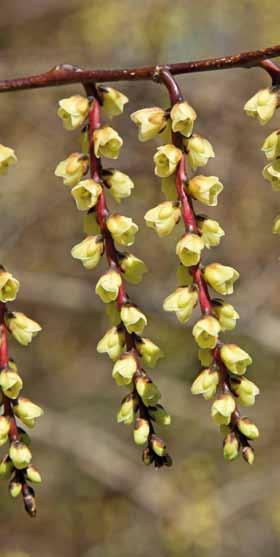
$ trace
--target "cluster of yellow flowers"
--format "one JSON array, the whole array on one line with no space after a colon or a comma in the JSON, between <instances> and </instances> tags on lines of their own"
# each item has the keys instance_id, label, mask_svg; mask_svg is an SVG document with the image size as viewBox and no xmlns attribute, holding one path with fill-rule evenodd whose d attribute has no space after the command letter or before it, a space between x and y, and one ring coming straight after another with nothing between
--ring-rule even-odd
<instances>
[{"instance_id":1,"label":"cluster of yellow flowers","mask_svg":"<svg viewBox=\"0 0 280 557\"><path fill-rule=\"evenodd\" d=\"M15 362L8 355L8 348L7 333L10 332L15 339L23 346L27 346L41 329L40 325L22 313L9 311L6 304L16 299L20 285L18 280L1 266L0 271L0 385L2 396L3 413L0 417L0 447L9 441L9 450L0 463L0 478L9 480L9 488L12 498L22 493L26 509L31 515L35 514L35 509L34 491L26 482L41 483L41 476L38 470L32 464L32 454L30 448L30 439L25 430L17 425L16 417L26 426L30 428L34 427L36 419L43 414L42 409L30 400L21 396L23 382ZM13 150L0 144L0 174L5 174L10 166L18 161Z\"/></svg>"},{"instance_id":2,"label":"cluster of yellow flowers","mask_svg":"<svg viewBox=\"0 0 280 557\"><path fill-rule=\"evenodd\" d=\"M194 172L197 168L205 166L210 158L214 157L214 149L208 140L192 132L197 116L195 110L185 101L179 101L173 104L171 110L164 110L158 107L146 108L138 111L130 117L139 128L139 141L147 141L161 134L165 138L169 135L169 143L159 146L154 156L155 174L162 179L162 191L166 197L166 201L149 210L145 216L146 225L155 230L159 237L168 236L182 219L185 226L185 232L176 244L176 253L180 262L177 272L178 288L165 299L163 305L165 311L174 312L181 323L187 323L196 305L200 302L202 317L194 326L192 332L199 349L199 358L203 368L193 383L191 389L193 394L202 394L205 399L213 398L219 388L219 393L212 405L211 414L214 421L219 424L224 435L224 455L226 459L233 460L238 456L241 446L244 459L249 463L253 463L254 453L247 440L258 438L258 430L251 420L240 416L235 400L246 406L252 405L259 390L254 383L243 377L248 365L252 363L251 357L237 345L222 343L219 338L221 332L234 329L239 315L232 305L220 299L211 299L208 292L209 287L219 294L226 295L233 293L233 285L240 275L234 268L214 262L202 267L201 256L203 249L218 246L225 233L218 222L207 217L195 214L193 208L193 200L208 206L216 206L218 197L224 186L216 176L195 175L188 179L186 172L186 163Z\"/></svg>"},{"instance_id":3,"label":"cluster of yellow flowers","mask_svg":"<svg viewBox=\"0 0 280 557\"><path fill-rule=\"evenodd\" d=\"M109 118L120 115L129 99L120 92L110 87L99 86L97 90L97 98L86 98L77 95L60 101L58 113L66 129L73 130L83 125L81 136L81 152L71 154L68 158L57 165L55 174L63 179L64 183L71 188L71 193L76 203L77 209L84 212L84 239L72 249L72 256L80 261L86 269L92 269L97 266L104 254L106 254L109 268L97 281L95 291L106 307L112 326L98 343L97 348L98 353L106 353L114 363L112 375L117 385L126 387L131 391L123 400L117 416L118 423L134 424L134 440L137 445L145 445L143 452L143 460L145 464L153 463L157 467L172 464L164 443L154 430L154 424L168 425L171 418L159 402L161 395L157 387L141 366L141 362L150 367L154 367L163 354L159 347L150 340L142 335L147 323L147 319L143 312L134 304L130 302L125 290L124 280L134 284L140 283L147 270L145 263L134 255L127 252L121 253L115 244L129 248L134 242L138 227L131 218L117 213L110 214L106 206L105 191L107 190L118 203L130 195L134 185L130 177L117 169L103 169L101 162L102 157L114 160L118 158L123 142L117 131L108 125L102 125L100 121L100 107ZM97 108L99 116L96 121L93 115ZM90 177L86 176L90 169Z\"/></svg>"},{"instance_id":4,"label":"cluster of yellow flowers","mask_svg":"<svg viewBox=\"0 0 280 557\"><path fill-rule=\"evenodd\" d=\"M247 115L258 119L258 120L261 125L265 125L271 120L275 113L278 106L279 98L279 89L275 87L271 88L272 89L267 88L259 91L246 103L244 109ZM261 149L269 162L266 165L263 170L263 177L270 182L273 190L276 191L280 191L280 128L270 134L265 140ZM280 234L280 215L277 215L274 221L272 230L274 234Z\"/></svg>"}]
</instances>

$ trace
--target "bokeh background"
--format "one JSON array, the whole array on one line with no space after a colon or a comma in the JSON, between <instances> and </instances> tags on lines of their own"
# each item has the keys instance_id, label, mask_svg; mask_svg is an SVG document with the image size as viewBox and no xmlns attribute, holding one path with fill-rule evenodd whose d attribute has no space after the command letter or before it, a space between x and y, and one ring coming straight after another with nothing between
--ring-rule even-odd
<instances>
[{"instance_id":1,"label":"bokeh background","mask_svg":"<svg viewBox=\"0 0 280 557\"><path fill-rule=\"evenodd\" d=\"M132 100L124 115L114 122L126 142L117 167L133 176L136 186L132 198L124 202L121 209L141 226L133 252L145 259L150 271L141 286L129 288L133 299L143 307L149 318L147 334L164 348L166 357L152 374L162 390L163 400L173 417L172 426L164 433L175 462L173 469L156 472L141 465L141 451L133 445L131 429L117 425L115 416L124 393L112 381L110 360L96 354L96 343L108 326L101 303L95 298L94 285L101 269L87 272L70 257L70 248L81 240L81 219L67 190L54 175L55 164L77 148L78 134L65 132L55 112L59 98L83 91L78 85L0 95L0 142L15 147L20 164L1 180L1 260L22 282L20 295L13 307L29 314L43 325L43 331L28 349L18 348L13 342L11 349L24 375L25 393L45 408L46 415L32 433L34 460L44 475L44 485L37 490L38 518L32 521L25 515L20 502L8 499L6 482L1 485L1 557L144 557L186 557L279 556L280 549L279 353L280 349L279 240L271 234L272 219L279 212L280 200L260 174L265 161L259 149L265 137L278 126L277 117L264 129L242 112L245 101L269 81L261 69L235 70L179 77L186 96L199 114L197 130L212 141L217 155L206 171L219 176L225 186L219 206L206 212L219 220L227 234L220 247L206 256L208 261L216 260L235 266L242 275L232 301L241 315L239 327L227 336L253 354L255 364L249 374L261 388L262 397L249 413L261 427L261 440L256 443L257 459L251 469L241 459L231 464L223 461L220 435L209 416L210 404L191 396L189 386L199 368L190 326L183 327L162 312L161 301L175 286L175 242L180 230L164 241L144 227L144 212L162 200L159 181L153 176L152 156L156 145L139 143L128 113L143 107L168 102L160 85L145 83L118 85ZM0 43L0 77L6 78L42 72L59 63L67 62L90 68L108 68L172 62L234 53L279 43L279 0L232 1L216 0L141 0L90 0L1 0Z\"/></svg>"}]
</instances>

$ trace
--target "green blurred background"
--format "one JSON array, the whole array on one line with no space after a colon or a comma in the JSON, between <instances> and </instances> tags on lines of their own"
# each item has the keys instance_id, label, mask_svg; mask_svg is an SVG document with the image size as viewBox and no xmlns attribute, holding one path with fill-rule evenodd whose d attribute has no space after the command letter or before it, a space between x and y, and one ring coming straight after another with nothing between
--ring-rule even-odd
<instances>
[{"instance_id":1,"label":"green blurred background","mask_svg":"<svg viewBox=\"0 0 280 557\"><path fill-rule=\"evenodd\" d=\"M133 446L131 429L117 425L115 417L124 390L117 388L111 378L111 362L96 353L96 344L108 325L102 306L94 295L94 285L100 270L87 272L69 256L71 247L82 239L81 219L68 192L54 175L55 164L77 148L78 134L63 131L56 113L58 99L83 91L77 86L4 94L0 96L1 143L15 147L20 164L1 180L1 261L23 282L15 308L24 311L43 325L43 332L27 350L12 346L12 354L18 360L25 382L25 393L45 408L46 414L32 434L34 462L43 472L44 484L37 490L38 518L30 521L19 502L8 499L6 483L1 486L1 557L144 557L186 557L279 556L280 548L279 352L280 342L278 263L279 240L271 235L272 218L279 212L277 196L260 175L265 161L259 148L267 134L277 127L277 118L264 129L242 112L247 99L269 81L261 69L235 70L179 77L185 94L200 116L196 129L212 141L217 155L205 172L218 175L225 186L219 206L206 212L220 221L227 234L220 247L206 256L236 267L242 275L232 301L241 315L239 327L227 336L253 354L255 364L249 374L261 388L262 396L249 414L256 419L262 434L256 445L256 463L251 469L241 459L234 463L223 462L220 434L209 418L209 404L190 395L189 386L199 367L190 327L183 327L162 312L161 301L175 286L175 242L180 230L164 241L143 225L144 212L162 200L159 181L153 176L152 156L156 145L139 143L128 114L138 108L167 102L161 86L143 82L118 86L132 100L124 115L114 122L126 142L117 167L133 176L136 186L132 198L124 202L120 210L141 225L133 252L144 258L150 270L141 286L130 288L132 297L149 315L147 334L163 347L167 357L152 373L162 392L164 402L173 415L173 425L164 433L175 462L171 470L147 470L141 463L141 451ZM108 68L172 62L229 54L279 43L279 0L233 1L106 0L1 0L0 45L0 77L6 78L42 72L63 61L91 68Z\"/></svg>"}]
</instances>

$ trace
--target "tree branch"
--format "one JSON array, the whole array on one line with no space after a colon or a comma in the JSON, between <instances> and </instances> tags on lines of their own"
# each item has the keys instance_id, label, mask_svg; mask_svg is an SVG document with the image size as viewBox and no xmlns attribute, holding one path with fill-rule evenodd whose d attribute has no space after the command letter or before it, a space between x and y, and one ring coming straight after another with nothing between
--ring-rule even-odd
<instances>
[{"instance_id":1,"label":"tree branch","mask_svg":"<svg viewBox=\"0 0 280 557\"><path fill-rule=\"evenodd\" d=\"M38 75L15 79L0 81L0 93L9 91L24 90L78 83L84 84L98 82L128 81L149 80L158 81L160 72L166 70L174 75L211 71L226 69L239 68L263 67L267 72L267 68L262 63L263 60L280 56L280 45L276 45L268 48L255 51L243 52L236 55L185 62L166 65L148 66L129 69L103 70L85 70L73 65L64 64L56 66L49 71L45 73Z\"/></svg>"}]
</instances>

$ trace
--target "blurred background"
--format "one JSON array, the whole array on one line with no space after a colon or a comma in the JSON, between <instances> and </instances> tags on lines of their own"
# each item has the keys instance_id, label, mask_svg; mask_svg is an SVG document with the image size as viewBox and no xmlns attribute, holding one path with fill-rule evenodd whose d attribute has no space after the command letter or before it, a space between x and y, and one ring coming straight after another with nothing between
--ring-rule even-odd
<instances>
[{"instance_id":1,"label":"blurred background","mask_svg":"<svg viewBox=\"0 0 280 557\"><path fill-rule=\"evenodd\" d=\"M210 404L190 395L190 385L199 368L190 325L183 327L161 310L162 299L175 288L175 243L180 231L163 240L144 227L144 213L163 199L159 181L153 175L152 157L156 145L138 143L136 131L128 116L135 109L167 103L165 92L159 85L142 82L117 84L131 101L124 115L113 122L126 141L117 166L135 180L134 195L123 203L120 210L141 225L133 252L146 261L150 271L141 286L128 288L132 297L149 315L147 335L164 348L166 357L151 374L162 391L163 402L173 415L173 426L162 432L174 459L174 468L157 472L141 465L141 450L133 445L131 429L117 425L115 416L124 392L112 382L110 360L96 354L96 343L109 326L100 301L95 298L94 286L101 269L88 272L70 257L70 247L82 240L82 218L67 190L53 174L57 163L78 148L78 133L64 131L56 113L58 99L83 91L80 85L0 95L1 143L14 147L20 162L1 182L1 260L22 282L19 298L12 308L23 311L42 324L43 331L27 350L12 344L11 352L21 368L25 384L24 393L45 408L46 414L32 433L34 461L44 476L43 486L37 489L38 518L32 521L25 515L20 502L9 500L6 483L1 484L1 557L144 557L187 557L278 556L280 551L280 500L279 395L280 309L278 271L279 240L271 234L272 219L279 212L280 200L260 175L266 160L259 149L265 137L279 125L279 115L265 129L244 115L243 106L247 99L269 82L265 73L258 69L240 69L178 78L187 97L198 113L197 131L211 140L217 155L204 172L219 176L225 187L218 207L206 212L218 220L227 233L219 248L206 255L206 261L216 260L236 267L242 276L231 300L242 316L237 329L226 337L252 353L255 363L248 375L261 387L262 395L250 413L261 429L255 465L250 468L241 459L231 464L223 461L220 435L209 416ZM172 62L229 54L279 44L279 2L275 0L238 1L128 0L58 0L1 0L0 45L0 79L43 72L60 63L71 63L90 68L108 68Z\"/></svg>"}]
</instances>

